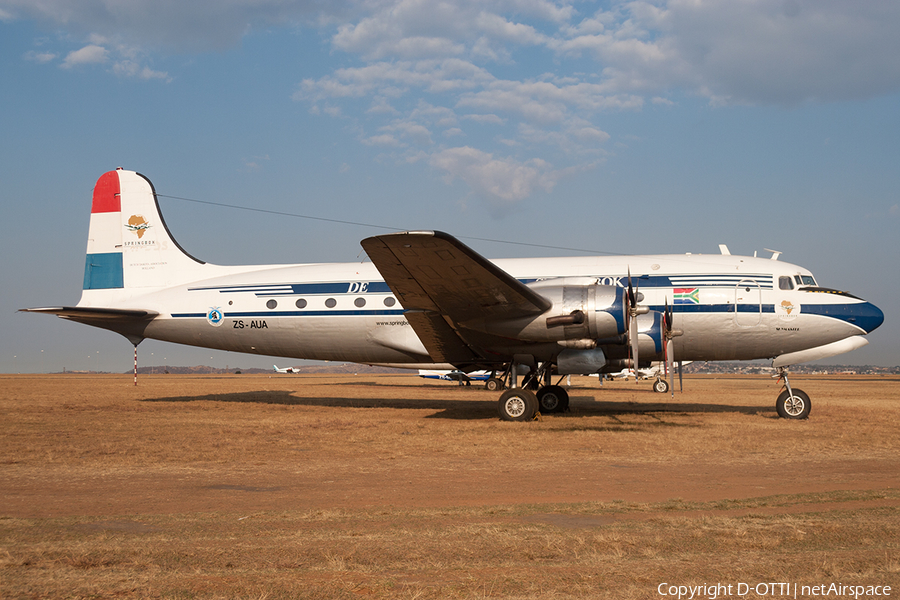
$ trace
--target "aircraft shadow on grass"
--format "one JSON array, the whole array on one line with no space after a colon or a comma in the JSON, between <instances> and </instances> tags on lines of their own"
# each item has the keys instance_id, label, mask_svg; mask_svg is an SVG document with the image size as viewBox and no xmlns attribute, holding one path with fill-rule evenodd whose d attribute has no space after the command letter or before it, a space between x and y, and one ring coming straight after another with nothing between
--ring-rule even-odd
<instances>
[{"instance_id":1,"label":"aircraft shadow on grass","mask_svg":"<svg viewBox=\"0 0 900 600\"><path fill-rule=\"evenodd\" d=\"M358 398L336 397L302 397L285 390L262 390L243 392L154 398L142 400L146 402L162 402L183 403L200 401L340 408L356 409L377 408L433 410L439 411L424 418L466 420L497 419L496 400L475 401L471 400L449 400L429 398L415 399L378 397ZM758 406L745 406L672 402L652 402L642 403L615 401L603 401L602 393L595 396L571 396L569 412L559 415L544 415L550 419L564 419L568 416L586 417L597 416L617 417L621 415L684 415L706 413L733 413L762 416L773 419L777 417L771 408ZM686 424L675 424L660 421L658 425L689 426ZM621 430L615 424L612 429Z\"/></svg>"}]
</instances>

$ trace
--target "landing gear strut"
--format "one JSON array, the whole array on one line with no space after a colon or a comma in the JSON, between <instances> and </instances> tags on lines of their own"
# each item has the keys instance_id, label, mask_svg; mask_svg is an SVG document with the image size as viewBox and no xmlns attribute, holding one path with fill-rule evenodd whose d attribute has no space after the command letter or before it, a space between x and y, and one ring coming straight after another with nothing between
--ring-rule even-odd
<instances>
[{"instance_id":1,"label":"landing gear strut","mask_svg":"<svg viewBox=\"0 0 900 600\"><path fill-rule=\"evenodd\" d=\"M776 411L781 418L790 419L807 419L810 413L811 407L811 402L809 396L801 390L791 388L788 377L788 369L785 367L778 367L778 373L779 379L784 381L784 389L778 397L776 404Z\"/></svg>"},{"instance_id":2,"label":"landing gear strut","mask_svg":"<svg viewBox=\"0 0 900 600\"><path fill-rule=\"evenodd\" d=\"M569 402L569 396L565 389L558 385L552 385L550 369L553 365L549 362L545 362L536 371L532 371L524 380L521 387L517 387L517 383L515 375L515 365L511 365L509 372L509 383L512 387L501 395L498 405L499 415L502 420L515 421L523 421L532 420L540 413L560 413L568 410ZM535 392L531 389L537 387L539 382L543 384Z\"/></svg>"}]
</instances>

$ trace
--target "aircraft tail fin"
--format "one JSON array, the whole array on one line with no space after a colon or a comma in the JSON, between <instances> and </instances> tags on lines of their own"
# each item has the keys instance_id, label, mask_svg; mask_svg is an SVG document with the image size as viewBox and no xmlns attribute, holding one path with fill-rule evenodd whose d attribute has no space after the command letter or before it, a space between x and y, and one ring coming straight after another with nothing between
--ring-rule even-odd
<instances>
[{"instance_id":1,"label":"aircraft tail fin","mask_svg":"<svg viewBox=\"0 0 900 600\"><path fill-rule=\"evenodd\" d=\"M145 177L135 172L118 169L103 174L96 183L93 193L89 234L85 265L82 304L101 306L108 304L101 299L117 298L131 295L135 288L160 288L188 282L197 279L204 263L190 256L179 246L170 233L163 219L152 183Z\"/></svg>"}]
</instances>

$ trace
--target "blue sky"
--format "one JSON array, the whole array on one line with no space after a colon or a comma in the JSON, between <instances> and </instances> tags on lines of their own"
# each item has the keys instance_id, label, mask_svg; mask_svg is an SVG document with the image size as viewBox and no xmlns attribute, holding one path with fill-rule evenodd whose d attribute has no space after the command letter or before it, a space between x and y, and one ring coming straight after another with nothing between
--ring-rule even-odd
<instances>
[{"instance_id":1,"label":"blue sky","mask_svg":"<svg viewBox=\"0 0 900 600\"><path fill-rule=\"evenodd\" d=\"M526 0L453 2L397 1L319 2L270 0L89 2L0 0L0 192L4 333L0 338L0 372L130 369L132 346L115 334L15 310L25 307L75 304L80 296L92 186L101 173L119 166L141 172L155 183L170 230L189 252L211 263L248 264L357 260L360 240L380 229L215 207L169 198L180 197L404 229L440 229L459 236L620 253L715 253L720 242L738 254L777 248L783 260L809 267L824 286L849 290L883 308L887 319L866 347L833 360L859 364L900 365L900 267L900 4L892 0L857 3L829 0L577 2ZM269 366L273 360L146 341L140 347L142 363ZM490 257L573 254L569 251L468 240L475 249Z\"/></svg>"}]
</instances>

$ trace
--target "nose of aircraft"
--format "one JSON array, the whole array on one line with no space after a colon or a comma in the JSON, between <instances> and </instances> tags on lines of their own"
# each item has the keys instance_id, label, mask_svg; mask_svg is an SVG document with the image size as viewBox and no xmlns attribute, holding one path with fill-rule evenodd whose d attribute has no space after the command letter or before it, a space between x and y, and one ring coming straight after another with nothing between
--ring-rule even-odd
<instances>
[{"instance_id":1,"label":"nose of aircraft","mask_svg":"<svg viewBox=\"0 0 900 600\"><path fill-rule=\"evenodd\" d=\"M877 307L868 301L862 303L853 305L851 309L848 321L864 329L866 333L870 333L880 326L884 320L884 313Z\"/></svg>"}]
</instances>

